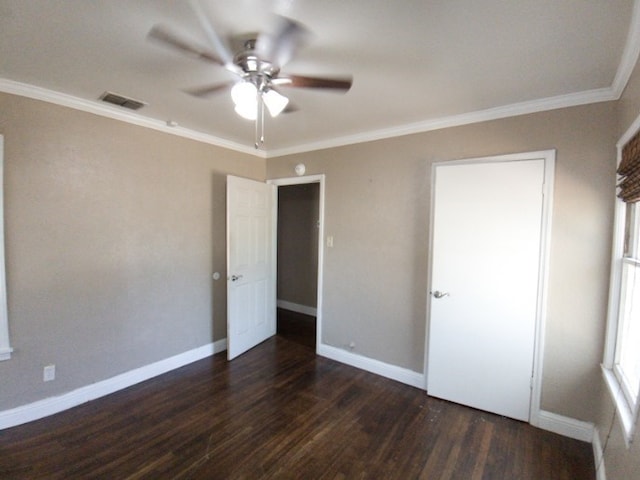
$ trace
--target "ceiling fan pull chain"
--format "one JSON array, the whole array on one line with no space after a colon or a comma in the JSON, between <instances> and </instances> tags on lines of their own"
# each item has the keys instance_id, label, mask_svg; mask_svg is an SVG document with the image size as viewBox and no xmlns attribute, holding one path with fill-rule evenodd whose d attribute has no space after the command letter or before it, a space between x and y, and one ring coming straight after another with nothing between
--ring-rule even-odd
<instances>
[{"instance_id":1,"label":"ceiling fan pull chain","mask_svg":"<svg viewBox=\"0 0 640 480\"><path fill-rule=\"evenodd\" d=\"M264 111L265 107L263 99L260 91L258 89L257 98L257 112L255 123L255 134L254 143L255 149L257 149L264 144Z\"/></svg>"},{"instance_id":2,"label":"ceiling fan pull chain","mask_svg":"<svg viewBox=\"0 0 640 480\"><path fill-rule=\"evenodd\" d=\"M255 126L254 133L254 146L256 150L259 149L259 117L260 101L260 97L259 93L257 93L256 112Z\"/></svg>"},{"instance_id":3,"label":"ceiling fan pull chain","mask_svg":"<svg viewBox=\"0 0 640 480\"><path fill-rule=\"evenodd\" d=\"M265 111L265 104L262 95L260 95L260 119L261 127L260 144L263 145L264 143L265 117L264 113Z\"/></svg>"}]
</instances>

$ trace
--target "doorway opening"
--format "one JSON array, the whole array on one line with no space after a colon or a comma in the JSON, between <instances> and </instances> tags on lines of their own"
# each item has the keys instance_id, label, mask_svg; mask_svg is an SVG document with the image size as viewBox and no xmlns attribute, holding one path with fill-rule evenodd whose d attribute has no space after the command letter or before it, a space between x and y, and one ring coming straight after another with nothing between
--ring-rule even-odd
<instances>
[{"instance_id":1,"label":"doorway opening","mask_svg":"<svg viewBox=\"0 0 640 480\"><path fill-rule=\"evenodd\" d=\"M277 334L283 337L311 348L315 348L316 340L317 291L319 206L319 183L306 183L278 187L277 258Z\"/></svg>"},{"instance_id":2,"label":"doorway opening","mask_svg":"<svg viewBox=\"0 0 640 480\"><path fill-rule=\"evenodd\" d=\"M317 352L320 344L321 332L323 208L323 175L312 176L273 180L269 182L277 186L277 220L275 229L277 250L277 276L276 283L277 305L277 335L288 340L313 349Z\"/></svg>"}]
</instances>

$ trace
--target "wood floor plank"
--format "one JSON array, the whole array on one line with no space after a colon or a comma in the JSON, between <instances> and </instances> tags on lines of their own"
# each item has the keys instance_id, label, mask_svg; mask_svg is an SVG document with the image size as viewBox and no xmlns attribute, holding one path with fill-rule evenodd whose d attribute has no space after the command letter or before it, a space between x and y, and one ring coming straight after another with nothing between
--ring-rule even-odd
<instances>
[{"instance_id":1,"label":"wood floor plank","mask_svg":"<svg viewBox=\"0 0 640 480\"><path fill-rule=\"evenodd\" d=\"M0 476L3 480L42 479L222 479L464 479L524 479L567 480L595 478L591 445L539 430L526 424L433 398L419 390L315 355L313 348L291 336L280 336L270 339L229 364L223 354L208 358L135 386L42 420L0 432Z\"/></svg>"}]
</instances>

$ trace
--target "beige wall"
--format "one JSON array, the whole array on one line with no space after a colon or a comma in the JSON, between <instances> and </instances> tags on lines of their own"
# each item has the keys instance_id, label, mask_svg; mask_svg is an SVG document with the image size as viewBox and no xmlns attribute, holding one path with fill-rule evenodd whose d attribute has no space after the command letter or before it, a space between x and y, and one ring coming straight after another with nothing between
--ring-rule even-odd
<instances>
[{"instance_id":1,"label":"beige wall","mask_svg":"<svg viewBox=\"0 0 640 480\"><path fill-rule=\"evenodd\" d=\"M0 133L5 137L5 209L7 284L11 343L15 351L11 360L0 363L0 410L6 409L69 391L226 337L226 282L214 282L210 275L216 270L225 275L225 177L227 173L264 180L265 160L63 107L0 93ZM43 365L56 364L56 381L42 382Z\"/></svg>"},{"instance_id":2,"label":"beige wall","mask_svg":"<svg viewBox=\"0 0 640 480\"><path fill-rule=\"evenodd\" d=\"M260 159L53 105L4 94L0 95L0 134L5 135L5 214L10 330L14 357L0 364L0 410L59 394L225 337L225 284L211 281L211 271L224 272L224 175L230 173L255 179L290 177L296 163L305 162L308 174L326 173L325 234L334 236L334 248L325 249L323 342L341 348L355 340L355 353L417 371L423 371L426 320L431 164L439 161L553 148L557 149L551 251L550 288L544 368L542 409L589 421L608 415L598 366L601 361L608 282L616 141L622 121L639 102L635 92L618 105L612 102L536 114L273 159ZM42 383L42 366L56 363L57 380ZM636 75L630 92L640 91Z\"/></svg>"},{"instance_id":3,"label":"beige wall","mask_svg":"<svg viewBox=\"0 0 640 480\"><path fill-rule=\"evenodd\" d=\"M301 185L279 186L278 191L278 234L277 299L315 308L317 300L318 239L319 199L319 183L310 183Z\"/></svg>"},{"instance_id":4,"label":"beige wall","mask_svg":"<svg viewBox=\"0 0 640 480\"><path fill-rule=\"evenodd\" d=\"M614 410L611 396L604 385L604 381L601 377L599 380L602 385L602 391L598 413L595 419L600 436L601 445L606 446L604 457L604 462L607 480L640 480L640 443L637 439L639 433L636 433L636 440L628 450L625 444L618 416L614 417ZM616 141L623 135L640 114L640 64L638 64L618 104L618 128ZM640 433L640 420L636 425L636 431ZM607 441L607 434L611 432L610 437Z\"/></svg>"},{"instance_id":5,"label":"beige wall","mask_svg":"<svg viewBox=\"0 0 640 480\"><path fill-rule=\"evenodd\" d=\"M590 421L594 420L601 386L599 368L601 358L608 283L613 207L612 193L615 180L615 103L611 102L542 113L267 160L267 178L289 177L296 163L305 162L308 174L326 174L325 234L334 236L334 248L325 250L323 321L323 342L343 349L352 339L356 344L355 353L422 373L425 344L431 171L432 162L555 148L557 153L552 229L548 316L546 328L542 401L542 408L559 414Z\"/></svg>"}]
</instances>

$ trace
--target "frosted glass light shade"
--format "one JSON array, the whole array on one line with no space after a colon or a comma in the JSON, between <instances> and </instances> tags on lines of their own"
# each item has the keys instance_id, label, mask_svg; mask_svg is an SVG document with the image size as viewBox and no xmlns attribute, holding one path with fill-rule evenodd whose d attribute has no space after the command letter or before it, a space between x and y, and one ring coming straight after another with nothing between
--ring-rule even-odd
<instances>
[{"instance_id":1,"label":"frosted glass light shade","mask_svg":"<svg viewBox=\"0 0 640 480\"><path fill-rule=\"evenodd\" d=\"M243 81L235 84L231 90L231 96L235 106L235 111L242 117L249 120L255 120L257 117L258 103L257 94L258 94L256 86L252 82Z\"/></svg>"},{"instance_id":2,"label":"frosted glass light shade","mask_svg":"<svg viewBox=\"0 0 640 480\"><path fill-rule=\"evenodd\" d=\"M237 114L244 118L248 120L252 120L252 121L257 119L257 103L255 107L246 106L240 106L236 105L234 110L235 110Z\"/></svg>"},{"instance_id":3,"label":"frosted glass light shade","mask_svg":"<svg viewBox=\"0 0 640 480\"><path fill-rule=\"evenodd\" d=\"M286 107L289 101L288 98L280 94L274 90L268 90L262 94L263 100L268 109L271 116L275 117L281 113Z\"/></svg>"}]
</instances>

